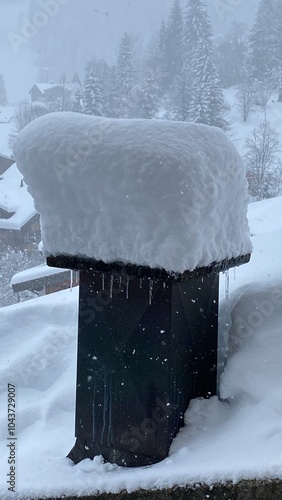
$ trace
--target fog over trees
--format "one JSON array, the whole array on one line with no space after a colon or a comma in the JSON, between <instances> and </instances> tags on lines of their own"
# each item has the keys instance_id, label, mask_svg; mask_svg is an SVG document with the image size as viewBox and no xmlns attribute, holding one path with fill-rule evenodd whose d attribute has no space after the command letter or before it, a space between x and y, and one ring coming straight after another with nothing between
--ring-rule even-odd
<instances>
[{"instance_id":1,"label":"fog over trees","mask_svg":"<svg viewBox=\"0 0 282 500\"><path fill-rule=\"evenodd\" d=\"M37 81L47 83L54 81L59 85L60 93L52 102L41 108L21 102L16 111L17 122L11 138L11 145L17 132L29 121L46 112L55 111L70 111L114 118L138 118L182 120L218 126L227 131L233 128L227 117L229 105L225 102L223 91L231 87L237 87L237 106L243 122L247 122L255 107L259 106L264 111L264 122L268 121L267 111L270 100L282 100L282 6L279 0L249 0L248 4L227 8L218 0L210 4L200 0L166 0L161 3L157 0L153 7L144 1L142 11L133 0L122 0L118 5L111 0L95 1L85 0L79 12L77 1L61 5L57 13L49 20L48 29L41 29L30 38L29 49L32 53L37 71ZM28 18L22 18L22 22L31 22L38 16L40 4L35 0L29 0ZM3 106L6 99L5 74L0 74L0 98ZM240 20L248 15L249 26ZM22 8L27 5L26 0L21 1ZM104 36L109 37L103 47ZM245 147L250 147L250 138Z\"/></svg>"},{"instance_id":2,"label":"fog over trees","mask_svg":"<svg viewBox=\"0 0 282 500\"><path fill-rule=\"evenodd\" d=\"M34 23L42 11L42 4L36 0L17 0L6 2L0 0L0 6L13 16L13 33L22 36L28 25L33 34L18 46L18 54L9 46L7 32L5 37L7 60L3 56L0 71L0 108L15 103L14 117L8 145L12 148L17 135L30 121L52 111L66 111L113 118L137 118L187 121L220 127L233 138L237 134L234 130L229 105L224 98L232 88L238 119L245 126L253 122L243 152L249 186L250 201L282 195L282 174L280 137L269 118L269 104L282 102L282 2L278 0L249 0L231 8L229 3L218 0L208 3L203 0L155 0L154 5L148 1L126 0L96 0L70 1L59 7L55 15L49 17L47 27L38 30ZM7 263L5 304L14 300L8 285L12 274L21 268L34 264L32 260L11 251L2 256ZM57 90L44 102L31 102L27 93L35 83L55 84ZM5 33L5 15L0 21L0 30ZM14 95L11 89L11 75L15 84ZM21 264L19 269L13 266L17 258ZM255 115L259 109L261 117L258 122Z\"/></svg>"}]
</instances>

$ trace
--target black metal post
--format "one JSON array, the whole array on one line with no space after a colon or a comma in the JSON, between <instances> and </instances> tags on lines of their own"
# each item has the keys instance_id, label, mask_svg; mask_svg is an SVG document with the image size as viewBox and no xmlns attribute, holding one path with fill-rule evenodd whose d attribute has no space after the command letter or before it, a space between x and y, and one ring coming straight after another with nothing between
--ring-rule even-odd
<instances>
[{"instance_id":1,"label":"black metal post","mask_svg":"<svg viewBox=\"0 0 282 500\"><path fill-rule=\"evenodd\" d=\"M219 276L218 272L204 275L204 271L171 276L164 271L118 265L109 265L71 258L48 258L49 264L65 267L81 268L80 281L76 415L76 443L68 456L75 462L101 454L106 460L125 466L141 466L153 464L167 457L172 440L184 422L184 414L191 399L197 397L209 397L216 394L218 318L218 296Z\"/></svg>"}]
</instances>

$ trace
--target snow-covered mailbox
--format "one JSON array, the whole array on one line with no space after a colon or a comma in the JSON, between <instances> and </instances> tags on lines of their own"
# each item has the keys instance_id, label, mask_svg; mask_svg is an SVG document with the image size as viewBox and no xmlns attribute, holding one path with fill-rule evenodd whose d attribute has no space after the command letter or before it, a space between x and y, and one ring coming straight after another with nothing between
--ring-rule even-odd
<instances>
[{"instance_id":1,"label":"snow-covered mailbox","mask_svg":"<svg viewBox=\"0 0 282 500\"><path fill-rule=\"evenodd\" d=\"M18 167L22 172L41 218L44 253L50 266L80 270L79 322L76 415L76 443L69 455L74 462L102 454L106 460L129 466L152 464L166 457L172 440L183 423L184 413L191 398L216 394L216 384L219 272L249 261L251 248L247 216L247 190L244 168L238 153L222 131L216 128L181 122L107 119L70 113L57 113L42 117L27 126L18 138L15 153Z\"/></svg>"}]
</instances>

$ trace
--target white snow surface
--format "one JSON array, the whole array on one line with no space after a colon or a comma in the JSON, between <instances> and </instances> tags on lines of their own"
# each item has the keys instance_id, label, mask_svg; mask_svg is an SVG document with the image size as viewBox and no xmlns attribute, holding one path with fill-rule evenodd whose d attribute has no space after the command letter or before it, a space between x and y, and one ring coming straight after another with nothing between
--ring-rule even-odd
<instances>
[{"instance_id":1,"label":"white snow surface","mask_svg":"<svg viewBox=\"0 0 282 500\"><path fill-rule=\"evenodd\" d=\"M20 134L14 150L18 166L35 201L35 208L41 216L43 247L45 256L59 254L80 255L108 262L118 261L153 267L162 267L171 272L181 272L250 253L252 249L247 218L247 185L242 160L231 142L220 129L191 123L156 120L118 120L95 117L73 113L54 113L42 117L29 124Z\"/></svg>"},{"instance_id":2,"label":"white snow surface","mask_svg":"<svg viewBox=\"0 0 282 500\"><path fill-rule=\"evenodd\" d=\"M71 272L66 269L58 268L53 268L46 265L48 264L41 264L39 265L20 272L14 275L11 280L11 285L14 285L31 281L50 276L57 274L66 273Z\"/></svg>"},{"instance_id":3,"label":"white snow surface","mask_svg":"<svg viewBox=\"0 0 282 500\"><path fill-rule=\"evenodd\" d=\"M34 205L33 199L27 190L27 187L24 183L22 186L22 175L19 171L15 163L1 175L0 186L0 208L9 213L14 213L9 219L0 218L0 229L16 230L20 230L29 220L33 218L36 212Z\"/></svg>"},{"instance_id":4,"label":"white snow surface","mask_svg":"<svg viewBox=\"0 0 282 500\"><path fill-rule=\"evenodd\" d=\"M276 212L282 213L282 197L249 205L249 216L254 252L250 263L230 272L230 302L232 321L229 332L230 352L221 382L221 395L226 401L214 397L209 400L197 399L191 401L185 417L186 424L173 441L169 457L160 463L150 467L131 469L103 463L102 457L83 461L75 466L65 457L74 444L74 418L78 289L62 292L0 309L1 330L0 373L1 388L0 395L0 499L19 500L67 495L89 495L100 492L130 492L140 489L159 489L203 482L211 485L229 480L237 482L244 478L282 478L282 306L282 262L281 258L282 228ZM16 384L17 482L16 493L8 493L6 480L8 452L7 447L7 383ZM221 289L221 309L225 307L223 282ZM272 225L268 232L269 220Z\"/></svg>"}]
</instances>

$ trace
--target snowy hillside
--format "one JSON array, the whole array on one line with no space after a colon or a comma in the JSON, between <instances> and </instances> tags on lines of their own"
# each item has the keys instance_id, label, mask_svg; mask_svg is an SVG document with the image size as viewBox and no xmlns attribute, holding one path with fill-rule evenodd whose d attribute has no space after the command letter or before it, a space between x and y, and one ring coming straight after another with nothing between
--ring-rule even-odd
<instances>
[{"instance_id":1,"label":"snowy hillside","mask_svg":"<svg viewBox=\"0 0 282 500\"><path fill-rule=\"evenodd\" d=\"M103 463L100 456L93 461L86 460L75 466L65 457L74 444L74 405L76 360L77 290L67 291L0 310L1 332L1 349L0 378L1 382L0 413L0 451L2 471L7 467L7 383L16 385L17 408L16 412L17 446L17 494L11 493L10 498L16 499L64 493L81 494L100 491L117 492L124 490L133 491L139 488L160 488L204 481L210 484L219 481L229 480L237 481L243 478L282 477L282 367L281 363L282 341L281 331L282 317L282 264L281 260L282 224L279 214L282 210L282 197L249 205L249 219L253 235L254 253L250 263L230 273L230 296L228 296L223 276L221 292L222 301L221 316L226 317L226 306L230 302L232 321L229 344L230 354L221 382L221 395L226 401L216 399L192 401L186 415L186 424L172 444L170 457L159 464L141 469L126 469ZM7 499L6 475L1 474L0 494L1 500Z\"/></svg>"},{"instance_id":2,"label":"snowy hillside","mask_svg":"<svg viewBox=\"0 0 282 500\"><path fill-rule=\"evenodd\" d=\"M228 134L240 154L244 155L244 145L247 138L251 133L254 128L259 126L264 120L264 111L258 106L254 107L254 112L251 112L246 123L244 123L242 118L238 109L238 103L236 97L237 89L233 87L224 90L224 97L230 109L227 114L227 118L231 125L231 130ZM13 127L13 122L5 123L5 114L13 114L14 108L9 106L0 108L0 152L7 154L11 154L11 150L8 145L8 139ZM277 102L277 97L273 96L270 100L267 106L267 112L266 116L268 121L274 126L279 135L279 139L282 147L282 102ZM3 123L1 123L1 116L3 116ZM281 152L281 160L282 158L282 150Z\"/></svg>"},{"instance_id":3,"label":"snowy hillside","mask_svg":"<svg viewBox=\"0 0 282 500\"><path fill-rule=\"evenodd\" d=\"M263 109L258 106L254 106L254 110L250 114L246 123L244 123L241 115L238 109L238 102L236 98L237 89L233 87L228 89L224 90L224 97L230 108L228 112L228 119L231 124L230 136L240 154L245 154L244 145L246 140L254 128L259 126L264 121L265 117ZM266 113L266 118L271 124L279 135L279 140L282 149L282 102L277 102L277 96L274 94L268 103ZM282 150L281 152L281 160L282 158Z\"/></svg>"}]
</instances>

